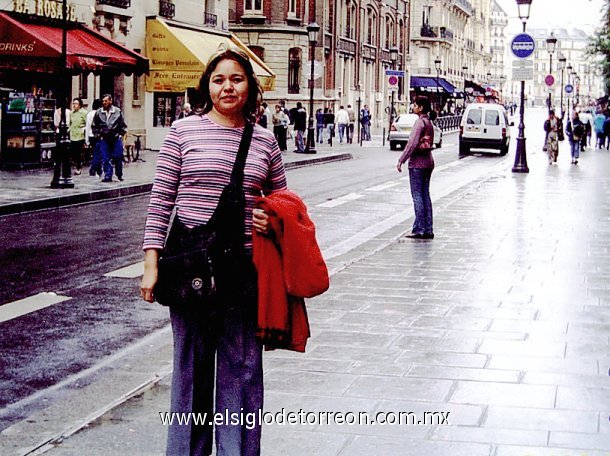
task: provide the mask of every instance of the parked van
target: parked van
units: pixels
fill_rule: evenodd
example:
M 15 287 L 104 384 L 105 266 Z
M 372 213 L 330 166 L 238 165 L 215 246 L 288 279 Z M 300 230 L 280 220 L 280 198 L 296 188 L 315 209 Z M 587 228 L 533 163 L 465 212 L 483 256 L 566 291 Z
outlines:
M 498 149 L 501 155 L 507 154 L 510 143 L 510 127 L 515 123 L 509 123 L 505 109 L 502 105 L 490 103 L 473 103 L 467 106 L 460 123 L 459 140 L 459 151 L 460 155 L 465 155 L 470 153 L 472 149 Z

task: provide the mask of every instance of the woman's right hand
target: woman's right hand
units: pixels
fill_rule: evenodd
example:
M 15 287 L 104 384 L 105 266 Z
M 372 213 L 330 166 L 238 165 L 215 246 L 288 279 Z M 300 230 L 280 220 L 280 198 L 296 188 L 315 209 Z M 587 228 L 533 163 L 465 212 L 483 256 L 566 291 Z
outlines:
M 158 259 L 159 255 L 157 250 L 153 249 L 150 249 L 145 252 L 144 273 L 141 282 L 141 289 L 140 296 L 146 301 L 151 303 L 154 302 L 154 297 L 153 290 L 158 278 Z

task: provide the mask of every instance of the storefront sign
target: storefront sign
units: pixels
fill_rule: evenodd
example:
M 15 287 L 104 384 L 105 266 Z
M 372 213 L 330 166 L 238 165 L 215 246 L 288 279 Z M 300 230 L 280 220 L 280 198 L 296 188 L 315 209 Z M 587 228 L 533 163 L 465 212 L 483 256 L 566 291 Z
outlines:
M 39 16 L 54 19 L 63 19 L 63 1 L 47 0 L 13 0 L 14 8 L 14 12 L 16 13 Z M 66 20 L 76 22 L 77 20 L 75 6 L 72 4 L 67 4 L 66 9 Z

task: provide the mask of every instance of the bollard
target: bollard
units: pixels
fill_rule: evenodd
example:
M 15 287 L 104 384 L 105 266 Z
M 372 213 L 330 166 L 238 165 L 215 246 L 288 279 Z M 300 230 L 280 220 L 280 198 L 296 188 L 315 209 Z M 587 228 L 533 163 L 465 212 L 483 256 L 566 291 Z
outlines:
M 385 146 L 385 126 L 382 131 L 382 146 L 386 147 Z

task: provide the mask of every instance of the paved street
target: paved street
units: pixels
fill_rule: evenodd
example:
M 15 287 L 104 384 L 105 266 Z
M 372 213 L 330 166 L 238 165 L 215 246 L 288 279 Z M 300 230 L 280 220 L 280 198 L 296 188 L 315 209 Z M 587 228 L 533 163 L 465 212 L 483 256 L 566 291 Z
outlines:
M 515 135 L 508 158 L 477 156 L 458 161 L 441 162 L 433 177 L 436 238 L 432 241 L 414 241 L 403 238 L 413 220 L 406 175 L 386 175 L 373 188 L 368 181 L 346 198 L 310 194 L 308 204 L 321 232 L 335 231 L 339 222 L 357 226 L 338 234 L 324 234 L 321 244 L 333 275 L 329 292 L 307 302 L 313 334 L 305 354 L 265 352 L 266 412 L 365 412 L 372 418 L 379 412 L 414 412 L 420 420 L 426 412 L 448 412 L 448 424 L 398 425 L 355 425 L 318 423 L 309 425 L 265 425 L 263 432 L 263 455 L 371 455 L 608 456 L 610 447 L 609 341 L 610 327 L 610 153 L 591 149 L 582 154 L 578 167 L 570 165 L 568 146 L 562 143 L 558 165 L 549 167 L 541 150 L 543 111 L 530 110 L 526 117 L 529 175 L 511 174 Z M 0 433 L 0 454 L 48 454 L 52 456 L 99 455 L 163 455 L 166 430 L 158 415 L 168 409 L 172 338 L 165 326 L 107 360 L 107 374 Z M 294 186 L 298 190 L 314 178 L 295 173 Z M 397 155 L 382 154 L 375 158 L 391 164 Z

